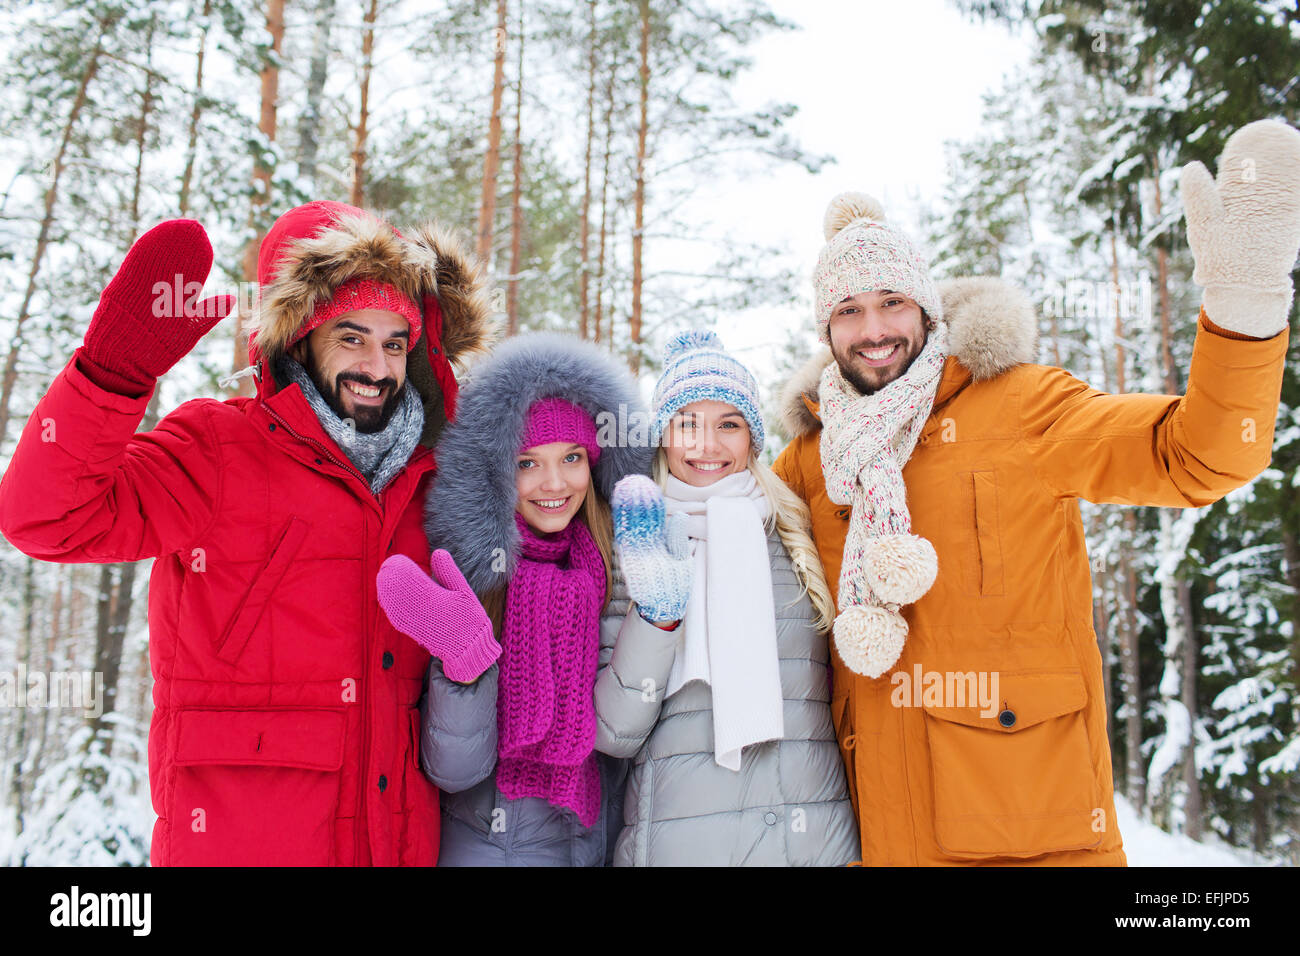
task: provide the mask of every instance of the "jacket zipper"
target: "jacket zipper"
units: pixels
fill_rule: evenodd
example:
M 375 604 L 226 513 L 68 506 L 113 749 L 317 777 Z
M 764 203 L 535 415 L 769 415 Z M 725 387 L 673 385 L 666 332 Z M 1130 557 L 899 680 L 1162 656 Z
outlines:
M 363 708 L 362 727 L 361 767 L 359 775 L 358 808 L 364 815 L 365 829 L 369 830 L 371 815 L 366 803 L 366 784 L 370 769 L 368 746 L 370 722 L 369 677 L 372 636 L 371 617 L 364 615 L 362 693 L 365 697 L 360 703 Z M 351 463 L 341 461 L 321 443 L 297 432 L 275 410 L 263 404 L 269 415 L 293 437 L 319 450 L 324 457 L 357 478 L 369 489 L 369 484 Z M 354 825 L 354 866 L 360 858 L 362 836 L 368 840 L 368 832 L 363 835 L 361 828 Z M 371 496 L 381 513 L 380 527 L 381 533 L 383 528 L 383 510 L 377 497 L 372 492 Z M 375 853 L 372 845 L 371 865 L 375 865 Z M 371 572 L 363 568 L 363 575 Z
M 358 781 L 357 807 L 365 823 L 365 829 L 369 830 L 370 816 L 366 803 L 366 783 L 369 772 L 369 744 L 370 706 L 368 677 L 369 671 L 370 643 L 369 636 L 370 626 L 367 618 L 363 613 L 363 670 L 361 686 L 362 732 Z M 287 423 L 274 409 L 264 405 L 269 415 L 293 437 L 320 451 L 323 456 L 357 478 L 369 489 L 369 484 L 351 463 L 341 461 L 326 447 L 316 440 L 300 434 Z M 354 817 L 354 850 L 353 865 L 359 865 L 362 839 L 368 839 L 368 834 L 363 834 Z M 372 498 L 378 506 L 378 498 L 371 494 Z M 372 847 L 371 864 L 375 863 Z
M 269 415 L 293 437 L 319 450 L 323 456 L 327 458 L 333 463 L 343 468 L 369 488 L 369 484 L 357 469 L 349 463 L 342 461 L 332 454 L 327 447 L 312 438 L 302 435 L 294 430 L 274 409 L 264 405 Z
M 367 795 L 367 782 L 370 772 L 369 735 L 371 705 L 369 676 L 371 649 L 370 644 L 371 616 L 363 612 L 363 667 L 362 684 L 364 699 L 362 703 L 363 709 L 359 783 L 358 808 L 364 815 L 366 833 L 362 834 L 360 827 L 353 826 L 356 837 L 354 852 L 354 866 L 359 865 L 361 841 L 363 837 L 369 842 L 369 831 L 372 815 L 365 802 Z M 378 865 L 375 856 L 375 848 L 372 844 L 369 863 L 372 867 Z M 362 553 L 363 565 L 367 562 L 368 547 Z M 371 573 L 369 569 L 363 566 L 363 580 Z

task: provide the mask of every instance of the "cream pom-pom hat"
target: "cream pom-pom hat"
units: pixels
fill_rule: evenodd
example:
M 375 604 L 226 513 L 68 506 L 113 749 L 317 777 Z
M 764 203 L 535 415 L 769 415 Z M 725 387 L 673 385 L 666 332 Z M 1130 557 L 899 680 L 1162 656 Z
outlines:
M 817 328 L 821 341 L 829 345 L 828 326 L 832 310 L 841 301 L 859 293 L 882 290 L 899 292 L 912 298 L 935 323 L 942 320 L 941 300 L 929 273 L 929 263 L 924 253 L 906 234 L 887 224 L 881 204 L 871 196 L 858 192 L 846 192 L 834 197 L 826 211 L 822 228 L 828 243 L 823 247 L 813 274 Z

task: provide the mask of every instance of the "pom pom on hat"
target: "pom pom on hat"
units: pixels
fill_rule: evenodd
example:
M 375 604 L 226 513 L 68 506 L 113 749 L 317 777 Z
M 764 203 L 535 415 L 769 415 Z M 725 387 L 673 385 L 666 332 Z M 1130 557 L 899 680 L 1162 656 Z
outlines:
M 833 198 L 827 208 L 823 222 L 824 238 L 828 241 L 855 220 L 866 219 L 881 223 L 885 222 L 885 214 L 881 203 L 870 195 L 859 192 L 844 192 Z
M 701 349 L 708 349 L 724 353 L 725 349 L 717 334 L 711 330 L 697 329 L 691 329 L 676 334 L 668 341 L 664 351 L 664 365 L 666 366 L 674 361 L 685 352 Z

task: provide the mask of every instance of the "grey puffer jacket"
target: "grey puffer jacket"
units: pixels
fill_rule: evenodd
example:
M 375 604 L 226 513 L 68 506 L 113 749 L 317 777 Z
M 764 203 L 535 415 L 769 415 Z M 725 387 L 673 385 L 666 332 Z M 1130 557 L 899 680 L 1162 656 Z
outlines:
M 815 611 L 775 531 L 768 538 L 786 738 L 745 747 L 738 773 L 716 765 L 714 757 L 711 689 L 695 680 L 663 700 L 681 629 L 667 632 L 641 619 L 630 603 L 622 575 L 616 574 L 614 598 L 602 623 L 602 664 L 596 682 L 597 750 L 617 757 L 635 757 L 628 779 L 621 830 L 614 852 L 614 866 L 836 866 L 860 860 L 858 830 L 849 799 L 843 765 L 831 721 L 827 637 L 814 624 Z
M 471 685 L 457 684 L 444 676 L 440 660 L 431 661 L 421 712 L 423 732 L 420 750 L 422 770 L 440 788 L 442 822 L 438 866 L 607 866 L 621 821 L 627 762 L 598 753 L 602 798 L 599 821 L 589 829 L 582 825 L 573 811 L 552 806 L 542 798 L 507 799 L 495 786 L 497 751 L 497 668 L 495 664 Z M 602 650 L 602 664 L 609 655 Z

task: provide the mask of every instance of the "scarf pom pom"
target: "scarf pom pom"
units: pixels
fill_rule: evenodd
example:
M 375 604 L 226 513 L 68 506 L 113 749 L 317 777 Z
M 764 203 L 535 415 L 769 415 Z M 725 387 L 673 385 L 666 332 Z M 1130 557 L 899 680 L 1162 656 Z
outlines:
M 908 631 L 906 622 L 898 611 L 885 608 L 865 605 L 852 605 L 838 615 L 834 624 L 834 638 L 837 651 L 850 670 L 871 678 L 877 678 L 893 667 L 901 655 Z
M 920 599 L 932 587 L 937 575 L 937 556 L 930 542 L 919 536 L 908 534 L 894 534 L 874 539 L 864 555 L 864 570 L 872 589 L 883 604 L 911 604 Z

